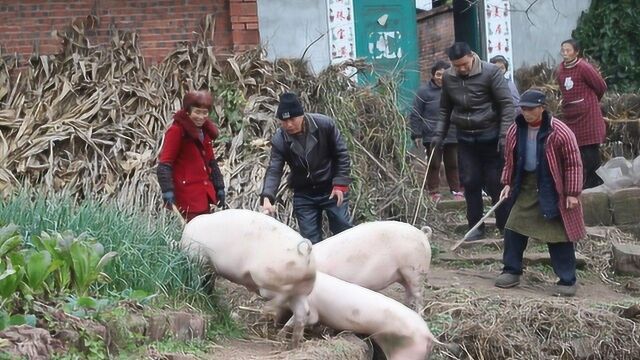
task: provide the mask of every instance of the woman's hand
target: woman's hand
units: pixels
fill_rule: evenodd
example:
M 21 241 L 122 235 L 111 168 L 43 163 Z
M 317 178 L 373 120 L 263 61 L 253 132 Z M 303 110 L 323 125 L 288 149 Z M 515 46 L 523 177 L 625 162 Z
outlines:
M 579 206 L 579 201 L 577 197 L 569 196 L 567 196 L 566 199 L 566 208 L 570 210 L 571 209 L 573 209 Z
M 510 192 L 511 190 L 509 185 L 505 185 L 503 189 L 500 194 L 500 200 L 508 198 L 510 196 Z

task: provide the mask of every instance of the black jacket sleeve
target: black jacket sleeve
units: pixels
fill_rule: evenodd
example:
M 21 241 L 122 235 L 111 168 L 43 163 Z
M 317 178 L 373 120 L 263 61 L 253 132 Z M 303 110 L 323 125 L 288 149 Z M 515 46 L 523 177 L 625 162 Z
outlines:
M 453 106 L 449 97 L 447 87 L 447 76 L 446 73 L 443 79 L 442 91 L 440 101 L 440 116 L 437 124 L 435 133 L 435 137 L 439 137 L 440 139 L 444 139 L 449 130 L 451 118 L 451 113 L 453 109 Z
M 163 163 L 159 163 L 157 167 L 157 172 L 158 182 L 160 186 L 162 193 L 165 193 L 174 190 L 172 174 L 172 169 L 171 165 Z
M 351 184 L 350 171 L 350 160 L 346 144 L 339 130 L 333 121 L 332 123 L 332 133 L 329 134 L 333 147 L 334 166 L 335 172 L 332 181 L 332 185 L 341 185 L 345 186 Z
M 515 119 L 515 108 L 512 95 L 506 80 L 500 70 L 496 69 L 491 75 L 491 87 L 494 103 L 498 105 L 499 109 L 500 123 L 500 138 L 504 139 L 509 128 Z
M 212 159 L 210 162 L 211 173 L 210 177 L 213 184 L 216 190 L 217 191 L 226 189 L 225 188 L 224 179 L 217 161 L 216 159 Z
M 423 122 L 424 122 L 423 115 L 425 106 L 425 102 L 422 89 L 419 89 L 414 100 L 413 108 L 409 115 L 409 120 L 411 132 L 411 139 L 422 138 Z
M 282 142 L 278 132 L 273 137 L 271 143 L 272 146 L 270 160 L 265 176 L 262 193 L 261 194 L 261 205 L 262 203 L 262 199 L 266 197 L 274 204 L 277 191 L 280 184 L 283 172 L 285 160 L 282 151 Z

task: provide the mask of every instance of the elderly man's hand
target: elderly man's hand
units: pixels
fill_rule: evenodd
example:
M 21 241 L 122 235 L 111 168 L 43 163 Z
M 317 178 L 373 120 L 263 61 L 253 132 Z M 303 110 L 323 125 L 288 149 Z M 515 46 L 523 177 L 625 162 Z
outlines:
M 348 188 L 349 187 L 343 186 L 334 186 L 331 193 L 329 197 L 329 199 L 331 199 L 335 198 L 337 206 L 340 207 L 343 203 L 344 199 L 344 195 Z
M 261 212 L 265 214 L 273 216 L 275 213 L 275 208 L 271 203 L 269 199 L 270 198 L 265 197 L 263 201 Z
M 434 136 L 431 140 L 430 146 L 431 144 L 431 149 L 439 149 L 443 147 L 443 141 L 442 137 L 438 136 Z

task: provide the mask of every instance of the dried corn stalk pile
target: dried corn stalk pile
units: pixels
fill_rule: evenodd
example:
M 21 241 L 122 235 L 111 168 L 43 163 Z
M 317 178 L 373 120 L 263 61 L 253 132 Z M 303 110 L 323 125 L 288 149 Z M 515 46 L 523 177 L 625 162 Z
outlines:
M 354 179 L 351 201 L 357 218 L 410 218 L 416 205 L 419 180 L 413 179 L 405 157 L 405 118 L 394 108 L 394 88 L 383 80 L 374 88 L 358 87 L 341 73 L 341 69 L 332 67 L 315 77 L 309 73 L 304 62 L 297 60 L 272 63 L 265 60 L 260 48 L 221 61 L 214 57 L 212 48 L 203 41 L 181 45 L 158 66 L 146 67 L 138 47 L 136 34 L 114 31 L 110 46 L 91 46 L 82 27 L 75 25 L 58 35 L 63 39 L 64 49 L 59 55 L 33 57 L 27 70 L 14 79 L 8 75 L 16 63 L 7 58 L 0 60 L 0 190 L 6 192 L 26 184 L 45 187 L 57 192 L 66 191 L 80 199 L 90 196 L 118 201 L 122 206 L 146 206 L 160 208 L 159 191 L 155 175 L 155 165 L 163 133 L 170 123 L 184 93 L 190 89 L 213 89 L 218 98 L 215 109 L 222 136 L 215 148 L 221 163 L 231 207 L 256 209 L 269 154 L 268 142 L 278 123 L 273 117 L 279 94 L 288 89 L 300 92 L 307 110 L 325 113 L 336 118 L 350 148 Z M 289 222 L 292 208 L 287 195 L 280 209 L 281 221 Z M 232 100 L 241 115 L 235 119 L 227 115 Z M 206 39 L 212 21 L 209 17 L 200 39 Z M 286 192 L 283 180 L 282 192 Z

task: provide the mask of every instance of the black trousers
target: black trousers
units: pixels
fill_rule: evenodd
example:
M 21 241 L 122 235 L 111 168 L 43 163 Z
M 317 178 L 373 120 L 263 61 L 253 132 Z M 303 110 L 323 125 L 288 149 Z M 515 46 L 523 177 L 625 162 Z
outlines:
M 576 284 L 576 261 L 574 244 L 570 242 L 561 242 L 559 243 L 547 243 L 553 269 L 559 279 L 558 284 L 568 286 Z M 522 275 L 522 268 L 523 254 L 528 243 L 528 238 L 529 237 L 505 228 L 503 260 L 503 272 L 518 275 Z
M 488 143 L 474 143 L 458 142 L 458 158 L 461 183 L 464 188 L 464 193 L 467 209 L 467 220 L 470 228 L 474 226 L 483 216 L 483 206 L 482 192 L 483 188 L 491 198 L 494 205 L 497 202 L 502 188 L 500 181 L 504 160 L 501 154 L 497 149 L 497 141 Z M 505 224 L 509 213 L 509 207 L 506 201 L 495 211 L 496 225 L 499 229 L 504 229 Z M 484 224 L 479 228 L 484 231 Z
M 579 148 L 583 165 L 583 189 L 593 188 L 602 184 L 603 182 L 601 178 L 596 174 L 596 170 L 601 166 L 601 161 L 599 148 L 599 144 L 588 145 L 580 146 Z

